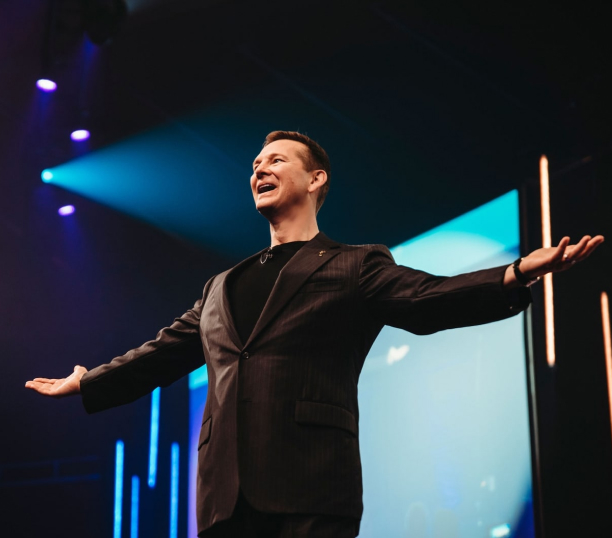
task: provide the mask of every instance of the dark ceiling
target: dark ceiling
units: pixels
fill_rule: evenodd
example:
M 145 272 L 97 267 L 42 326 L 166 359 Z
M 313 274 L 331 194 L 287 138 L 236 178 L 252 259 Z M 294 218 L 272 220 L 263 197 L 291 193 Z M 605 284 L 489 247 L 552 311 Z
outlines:
M 63 15 L 63 25 L 49 25 L 51 6 L 75 4 L 75 0 L 51 2 L 15 0 L 3 3 L 0 30 L 0 164 L 5 209 L 25 206 L 34 189 L 40 188 L 40 170 L 70 160 L 75 154 L 67 135 L 75 124 L 86 123 L 92 132 L 90 151 L 166 124 L 178 125 L 235 160 L 238 179 L 244 169 L 244 192 L 235 192 L 241 209 L 250 196 L 247 184 L 251 156 L 255 156 L 266 133 L 276 128 L 304 130 L 328 149 L 332 160 L 333 177 L 331 193 L 320 216 L 320 227 L 340 241 L 398 243 L 520 185 L 525 179 L 536 175 L 539 154 L 547 153 L 554 171 L 588 155 L 608 150 L 612 138 L 611 63 L 605 3 L 556 4 L 504 2 L 409 2 L 271 1 L 258 3 L 243 1 L 143 0 L 128 2 L 130 12 L 118 36 L 101 47 L 81 43 L 77 17 Z M 228 208 L 231 225 L 228 237 L 248 236 L 239 255 L 264 246 L 266 226 L 255 232 Z M 34 83 L 46 62 L 60 86 L 43 116 Z M 206 130 L 198 130 L 190 119 L 199 114 L 211 119 Z

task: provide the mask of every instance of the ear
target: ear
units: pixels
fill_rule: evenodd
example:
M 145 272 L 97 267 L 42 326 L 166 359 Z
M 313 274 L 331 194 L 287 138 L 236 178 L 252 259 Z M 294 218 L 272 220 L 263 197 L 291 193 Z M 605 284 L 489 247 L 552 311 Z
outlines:
M 315 170 L 312 174 L 310 183 L 308 187 L 308 192 L 312 193 L 323 186 L 327 181 L 327 173 L 323 170 Z

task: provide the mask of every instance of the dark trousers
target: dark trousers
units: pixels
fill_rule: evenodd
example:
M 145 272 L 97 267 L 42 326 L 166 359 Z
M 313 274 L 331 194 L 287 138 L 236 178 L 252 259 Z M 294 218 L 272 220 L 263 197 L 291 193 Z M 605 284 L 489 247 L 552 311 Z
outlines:
M 353 518 L 341 516 L 308 514 L 271 514 L 259 512 L 252 507 L 240 492 L 236 507 L 230 519 L 219 523 L 208 529 L 198 536 L 202 538 L 356 538 L 358 530 L 358 522 Z

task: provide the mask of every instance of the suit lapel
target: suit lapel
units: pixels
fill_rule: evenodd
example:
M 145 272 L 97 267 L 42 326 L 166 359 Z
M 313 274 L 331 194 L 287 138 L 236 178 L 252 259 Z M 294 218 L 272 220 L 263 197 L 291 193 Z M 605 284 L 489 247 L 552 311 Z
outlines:
M 339 245 L 326 237 L 323 233 L 319 233 L 296 253 L 281 271 L 261 314 L 252 332 L 245 345 L 246 348 L 276 316 L 311 275 L 340 252 Z
M 221 303 L 220 310 L 225 325 L 228 329 L 229 336 L 238 349 L 242 349 L 243 345 L 236 329 L 233 312 L 231 312 L 227 282 L 229 275 L 262 254 L 266 249 L 263 250 L 247 258 L 225 273 L 222 284 Z

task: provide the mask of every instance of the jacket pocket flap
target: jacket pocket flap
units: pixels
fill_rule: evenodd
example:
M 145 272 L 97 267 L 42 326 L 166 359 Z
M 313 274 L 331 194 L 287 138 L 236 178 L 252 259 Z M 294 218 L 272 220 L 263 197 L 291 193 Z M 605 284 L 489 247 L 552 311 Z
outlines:
M 198 444 L 198 451 L 205 444 L 209 441 L 210 436 L 211 432 L 212 416 L 209 416 L 202 424 Z
M 295 421 L 302 424 L 330 426 L 344 429 L 357 436 L 357 423 L 354 415 L 344 408 L 335 405 L 318 402 L 308 401 L 297 401 L 295 411 Z

